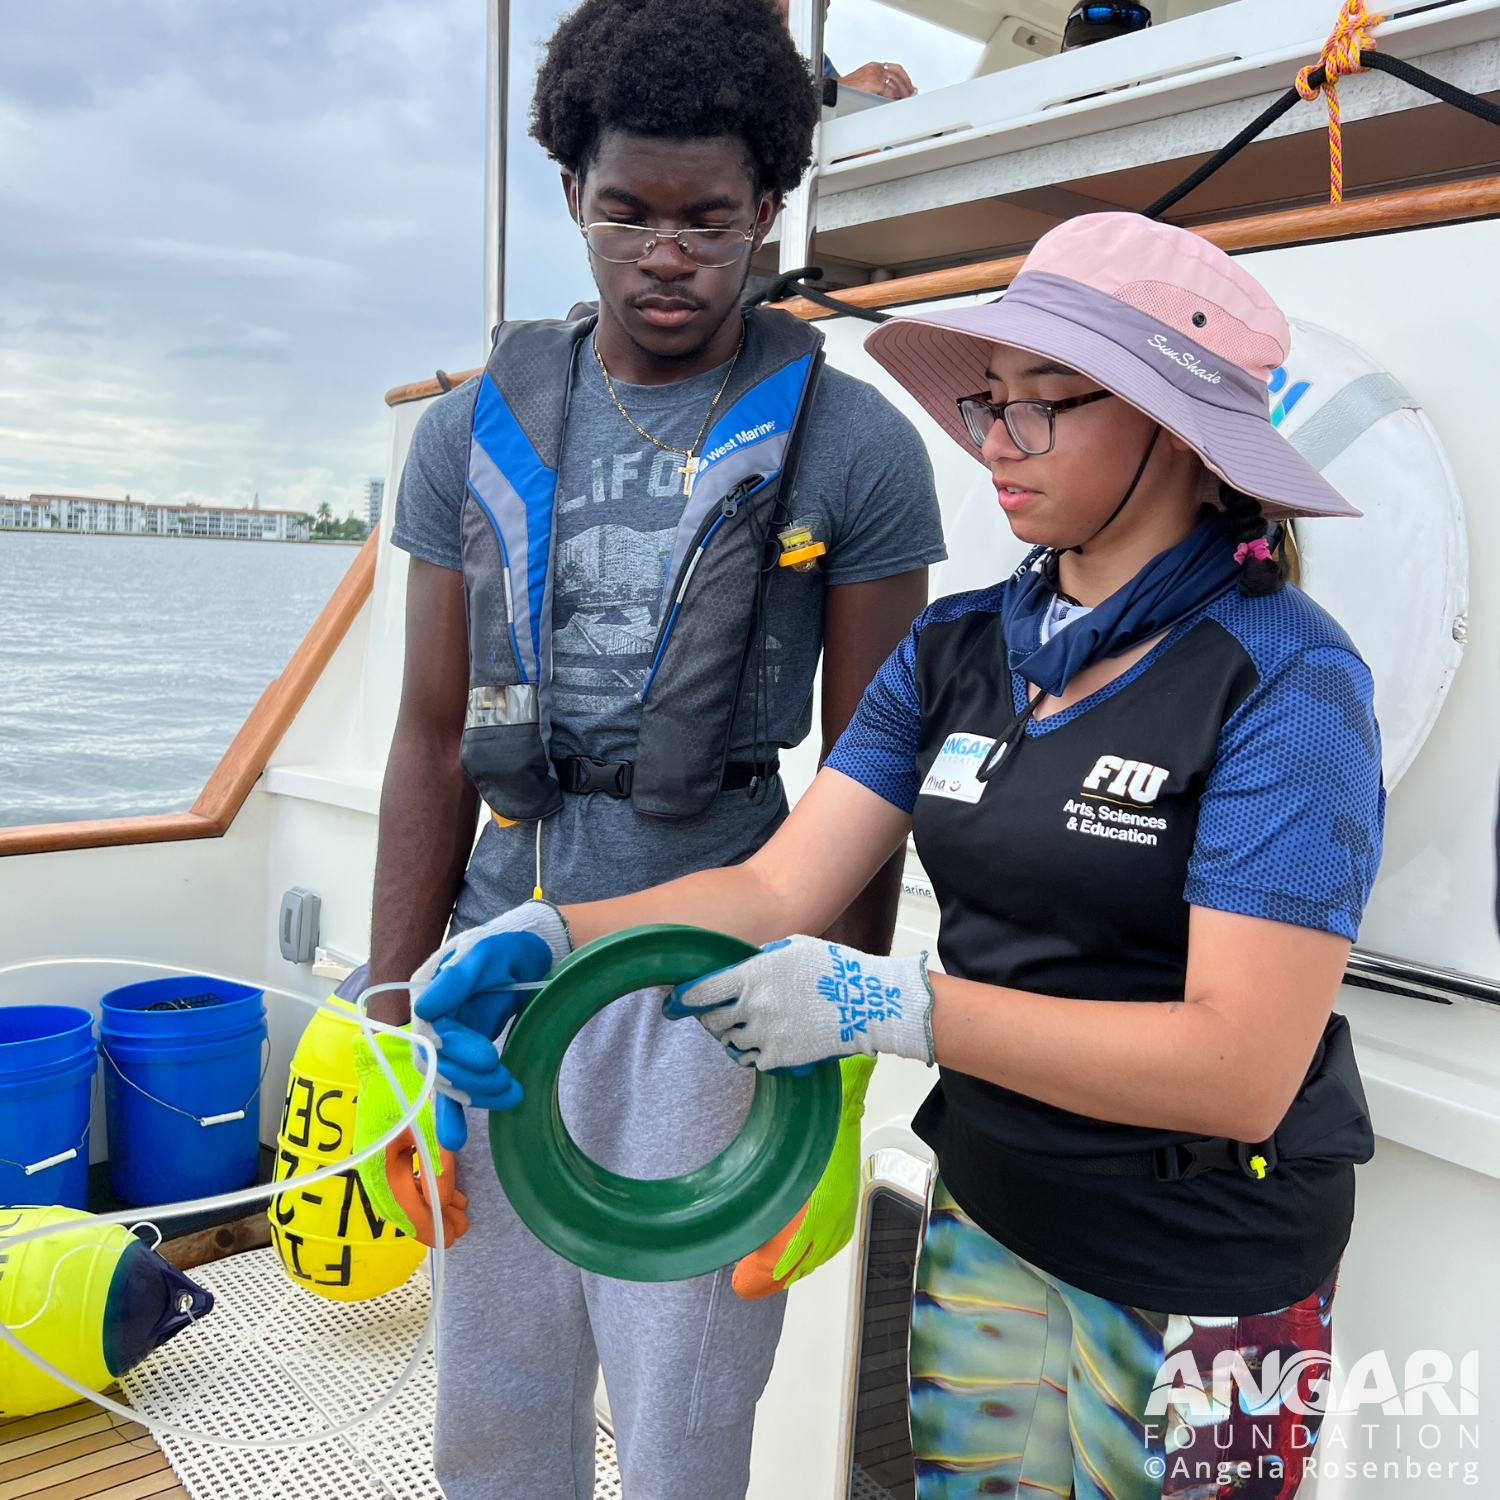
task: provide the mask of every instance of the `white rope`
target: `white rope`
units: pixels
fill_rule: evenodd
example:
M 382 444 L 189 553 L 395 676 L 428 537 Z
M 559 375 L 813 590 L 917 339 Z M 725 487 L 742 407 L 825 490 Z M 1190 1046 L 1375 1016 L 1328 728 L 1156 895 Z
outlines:
M 424 1181 L 435 1186 L 439 1175 L 421 1128 L 415 1128 L 421 1111 L 433 1097 L 437 1074 L 437 1051 L 426 1038 L 367 1016 L 366 1003 L 371 994 L 412 987 L 407 981 L 365 988 L 356 1001 L 357 1022 L 404 1113 L 387 1132 L 356 1153 L 305 1174 L 232 1192 L 164 1205 L 153 1210 L 161 1219 L 249 1205 L 328 1180 L 379 1154 L 406 1129 L 412 1129 Z M 305 1446 L 349 1433 L 387 1411 L 414 1376 L 431 1342 L 443 1296 L 445 1257 L 442 1232 L 436 1232 L 430 1251 L 431 1305 L 415 1349 L 393 1387 L 360 1415 L 314 1432 L 267 1439 L 232 1437 L 177 1426 L 113 1401 L 87 1387 L 40 1356 L 0 1323 L 0 1339 L 50 1378 L 81 1397 L 126 1420 L 143 1424 L 151 1433 L 233 1448 L 270 1449 Z M 377 1033 L 404 1038 L 421 1051 L 425 1076 L 414 1101 L 408 1105 L 404 1090 L 376 1037 Z M 199 974 L 200 970 L 144 960 L 109 957 L 36 959 L 0 967 L 0 975 L 37 968 L 86 964 L 137 967 L 182 974 Z M 79 1230 L 76 1220 L 0 1237 L 0 1248 L 10 1252 L 35 1240 Z M 291 998 L 319 1010 L 332 1009 L 312 997 L 264 983 L 225 975 L 208 975 L 223 982 L 238 983 Z M 139 1224 L 137 1211 L 127 1210 L 92 1217 L 95 1224 Z M 434 1210 L 434 1222 L 440 1231 L 440 1217 Z

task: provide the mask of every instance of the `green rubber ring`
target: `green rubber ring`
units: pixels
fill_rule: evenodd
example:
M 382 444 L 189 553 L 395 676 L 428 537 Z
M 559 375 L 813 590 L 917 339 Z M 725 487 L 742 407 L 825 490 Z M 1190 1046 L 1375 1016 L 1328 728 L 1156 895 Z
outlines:
M 742 961 L 760 950 L 729 936 L 691 927 L 658 925 L 625 930 L 585 946 L 559 965 L 512 1025 L 501 1059 L 525 1092 L 519 1107 L 490 1114 L 490 1145 L 497 1176 L 518 1216 L 545 1245 L 577 1266 L 612 1278 L 640 1282 L 684 1281 L 734 1263 L 778 1233 L 806 1202 L 830 1160 L 843 1100 L 838 1062 L 822 1062 L 803 1078 L 758 1073 L 750 1112 L 737 1138 L 713 1161 L 674 1179 L 640 1180 L 609 1173 L 586 1156 L 570 1137 L 560 1114 L 558 1087 L 562 1061 L 571 1041 L 589 1019 L 619 997 L 642 988 L 680 984 Z

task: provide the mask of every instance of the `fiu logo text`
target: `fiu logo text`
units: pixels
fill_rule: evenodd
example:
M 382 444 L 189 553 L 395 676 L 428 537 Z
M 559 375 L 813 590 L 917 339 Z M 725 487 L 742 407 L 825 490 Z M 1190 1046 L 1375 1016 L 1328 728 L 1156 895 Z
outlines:
M 1170 773 L 1168 769 L 1142 762 L 1110 755 L 1101 755 L 1082 783 L 1082 789 L 1119 797 L 1128 796 L 1132 801 L 1144 805 L 1152 804 Z

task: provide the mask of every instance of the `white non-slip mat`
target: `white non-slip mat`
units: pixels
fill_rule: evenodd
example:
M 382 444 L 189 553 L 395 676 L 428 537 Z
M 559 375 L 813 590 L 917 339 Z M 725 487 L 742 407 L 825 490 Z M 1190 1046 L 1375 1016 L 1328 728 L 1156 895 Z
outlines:
M 313 1296 L 291 1283 L 269 1247 L 196 1268 L 190 1275 L 217 1298 L 212 1314 L 156 1351 L 122 1381 L 129 1403 L 145 1416 L 222 1435 L 264 1438 L 305 1433 L 335 1424 L 372 1405 L 396 1382 L 419 1338 L 430 1305 L 425 1267 L 404 1286 L 370 1302 L 338 1303 Z M 392 1407 L 342 1437 L 291 1448 L 239 1449 L 163 1436 L 157 1439 L 183 1485 L 200 1500 L 443 1500 L 431 1463 L 436 1374 L 430 1350 Z M 621 1491 L 612 1438 L 601 1427 L 596 1452 L 596 1500 L 620 1500 Z

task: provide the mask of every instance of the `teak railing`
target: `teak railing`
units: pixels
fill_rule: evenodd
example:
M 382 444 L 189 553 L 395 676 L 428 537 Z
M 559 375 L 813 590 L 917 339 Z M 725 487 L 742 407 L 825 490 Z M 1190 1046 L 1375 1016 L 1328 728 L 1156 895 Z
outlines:
M 188 812 L 0 828 L 0 855 L 8 855 L 218 837 L 227 830 L 358 613 L 373 592 L 379 531 L 374 529 L 281 674 L 268 684 Z
M 373 587 L 377 534 L 372 534 L 285 669 L 266 689 L 188 813 L 0 829 L 0 855 L 213 837 L 224 834 Z M 1500 176 L 1369 196 L 1335 205 L 1321 205 L 1224 221 L 1195 231 L 1224 250 L 1239 252 L 1369 235 L 1500 216 Z M 1011 256 L 849 289 L 835 296 L 855 307 L 890 307 L 1003 288 L 1016 276 L 1025 256 Z M 384 397 L 389 406 L 432 397 L 480 372 L 477 368 L 448 376 L 446 385 L 433 378 L 393 388 Z M 799 317 L 814 321 L 837 315 L 800 297 L 779 305 Z

